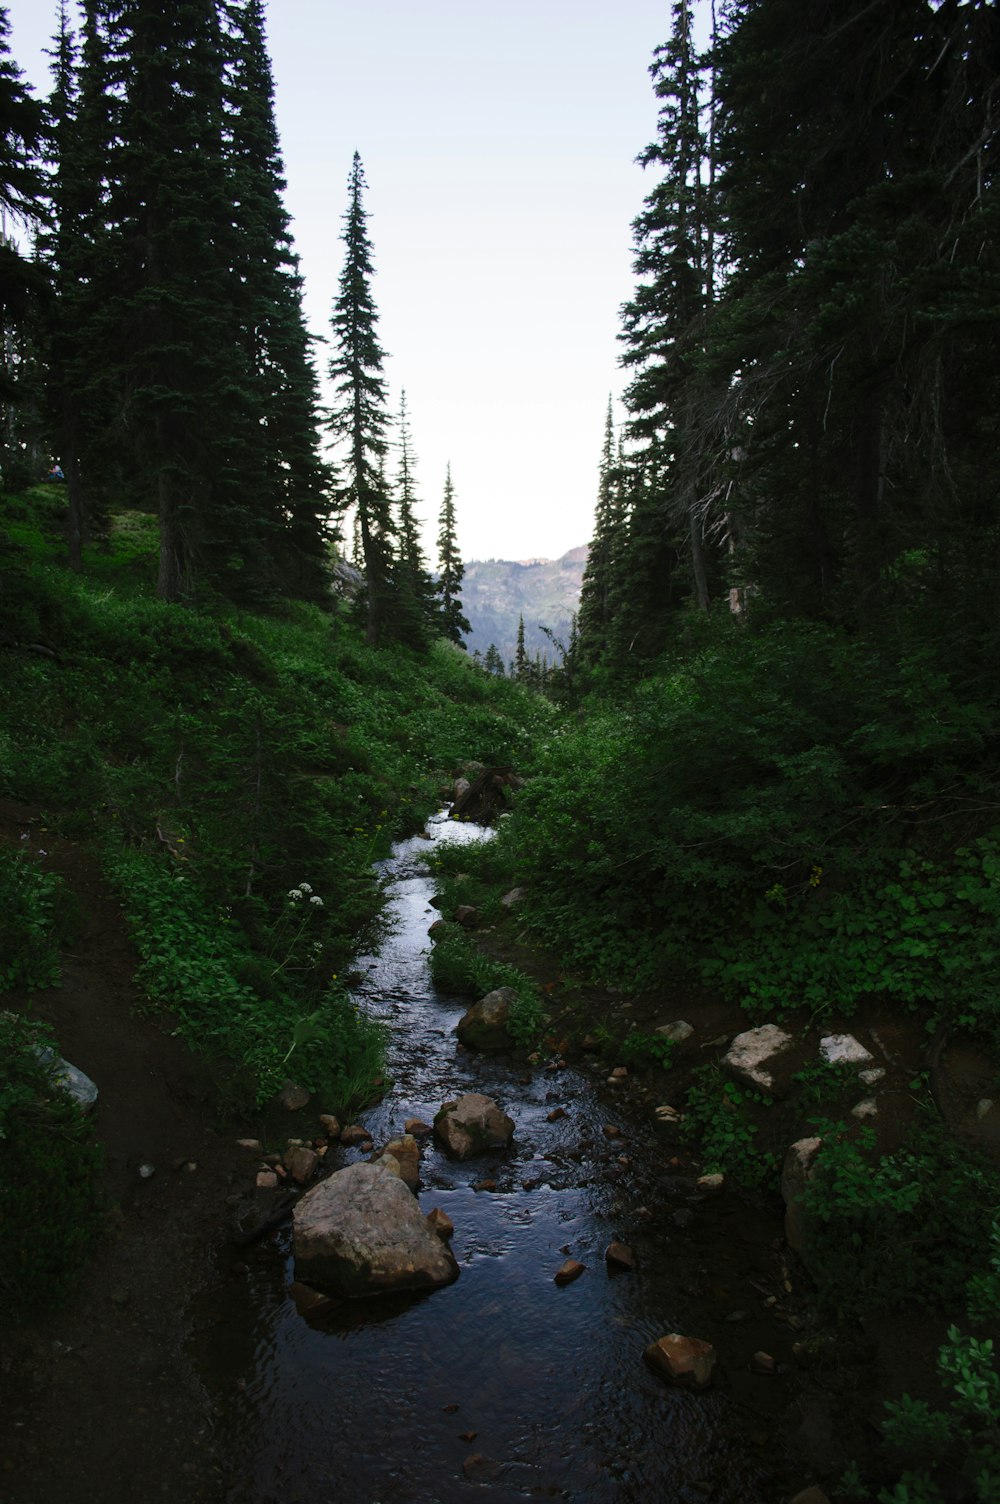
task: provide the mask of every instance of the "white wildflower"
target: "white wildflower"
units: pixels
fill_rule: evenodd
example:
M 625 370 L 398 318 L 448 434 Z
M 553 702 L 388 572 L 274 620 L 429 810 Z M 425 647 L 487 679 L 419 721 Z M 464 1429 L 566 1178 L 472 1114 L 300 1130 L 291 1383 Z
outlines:
M 317 895 L 313 895 L 310 900 L 311 904 L 321 907 L 324 907 L 322 898 Z
M 309 884 L 303 881 L 298 887 L 302 894 L 311 894 L 313 890 Z
M 294 902 L 300 900 L 303 896 L 303 891 L 299 888 L 294 888 L 288 892 L 288 897 Z

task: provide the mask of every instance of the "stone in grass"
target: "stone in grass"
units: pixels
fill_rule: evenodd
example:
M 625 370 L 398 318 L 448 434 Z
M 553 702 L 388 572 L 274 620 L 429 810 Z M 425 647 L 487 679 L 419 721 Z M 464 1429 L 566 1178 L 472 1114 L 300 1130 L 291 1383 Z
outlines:
M 832 1035 L 821 1038 L 819 1045 L 820 1056 L 829 1064 L 847 1064 L 868 1066 L 875 1058 L 853 1035 L 846 1035 Z
M 454 1101 L 444 1103 L 434 1119 L 434 1132 L 448 1154 L 459 1160 L 469 1159 L 483 1153 L 507 1149 L 513 1137 L 514 1122 L 494 1100 L 480 1093 L 468 1093 Z
M 772 1023 L 738 1034 L 720 1063 L 726 1071 L 754 1089 L 766 1093 L 776 1092 L 778 1065 L 793 1047 L 795 1042 L 792 1036 Z
M 694 1032 L 694 1027 L 684 1020 L 678 1020 L 658 1027 L 653 1031 L 657 1036 L 679 1044 L 687 1040 Z
M 309 1091 L 305 1088 L 290 1080 L 286 1080 L 277 1097 L 278 1104 L 286 1111 L 298 1111 L 305 1107 L 311 1099 Z
M 83 1112 L 90 1112 L 94 1107 L 98 1098 L 98 1087 L 82 1070 L 60 1057 L 49 1046 L 41 1046 L 36 1051 L 39 1060 L 50 1068 L 52 1083 L 74 1100 Z
M 716 1359 L 715 1351 L 711 1344 L 701 1339 L 688 1337 L 678 1333 L 669 1333 L 646 1347 L 643 1358 L 651 1369 L 671 1383 L 702 1389 L 709 1387 Z

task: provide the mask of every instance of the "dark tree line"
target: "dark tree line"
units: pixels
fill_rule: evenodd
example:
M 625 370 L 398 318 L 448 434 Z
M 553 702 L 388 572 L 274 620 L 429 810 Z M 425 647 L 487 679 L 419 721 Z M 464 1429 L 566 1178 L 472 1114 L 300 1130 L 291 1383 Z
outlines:
M 389 425 L 363 203 L 364 171 L 355 155 L 344 234 L 345 262 L 333 315 L 333 410 L 323 413 L 287 210 L 262 0 L 80 0 L 76 31 L 60 0 L 47 103 L 33 101 L 9 55 L 7 12 L 0 6 L 0 208 L 35 233 L 31 254 L 5 234 L 0 249 L 4 345 L 0 458 L 6 490 L 38 478 L 47 457 L 58 456 L 66 479 L 69 561 L 80 569 L 85 543 L 102 537 L 110 510 L 133 507 L 157 514 L 159 524 L 158 594 L 167 601 L 188 598 L 198 586 L 238 599 L 324 598 L 329 591 L 328 565 L 339 522 L 350 516 L 362 536 L 367 640 L 389 636 L 423 648 L 435 634 L 459 638 L 463 627 L 452 507 L 440 582 L 431 581 L 416 527 L 412 440 L 401 414 L 399 475 L 393 485 L 384 479 Z M 338 442 L 336 469 L 322 455 L 324 429 Z
M 617 667 L 652 659 L 669 643 L 680 611 L 721 606 L 870 627 L 917 594 L 930 595 L 970 632 L 989 630 L 998 559 L 998 223 L 997 160 L 1000 15 L 991 0 L 729 0 L 706 54 L 695 49 L 692 0 L 675 0 L 670 39 L 655 55 L 650 71 L 660 106 L 658 136 L 639 159 L 657 178 L 634 225 L 637 289 L 623 310 L 623 360 L 629 371 L 625 452 L 616 451 L 610 426 L 602 450 L 596 528 L 580 610 L 580 660 Z

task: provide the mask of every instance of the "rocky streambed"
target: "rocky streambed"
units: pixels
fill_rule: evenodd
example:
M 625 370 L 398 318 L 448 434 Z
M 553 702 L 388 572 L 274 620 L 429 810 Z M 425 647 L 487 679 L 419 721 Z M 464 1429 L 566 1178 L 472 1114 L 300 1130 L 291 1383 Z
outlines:
M 793 1351 L 803 1328 L 785 1257 L 780 1201 L 756 1203 L 706 1181 L 649 1110 L 632 1113 L 604 1065 L 481 1054 L 460 1048 L 453 1031 L 468 1002 L 435 992 L 426 966 L 433 886 L 428 864 L 434 843 L 481 833 L 439 816 L 422 836 L 399 844 L 387 865 L 394 930 L 378 954 L 360 960 L 363 1003 L 391 1027 L 390 1092 L 325 1151 L 323 1170 L 365 1165 L 416 1125 L 429 1126 L 444 1104 L 474 1094 L 489 1097 L 514 1121 L 511 1143 L 460 1159 L 440 1134 L 412 1133 L 402 1155 L 416 1171 L 416 1202 L 451 1252 L 456 1271 L 425 1293 L 385 1293 L 367 1298 L 307 1298 L 287 1221 L 234 1253 L 199 1306 L 192 1355 L 214 1404 L 217 1454 L 229 1460 L 224 1496 L 236 1504 L 455 1504 L 550 1497 L 610 1504 L 713 1500 L 720 1504 L 778 1504 L 809 1483 L 808 1468 L 787 1440 L 798 1421 L 799 1379 Z M 323 1139 L 322 1103 L 308 1103 L 288 1117 L 288 1132 L 306 1142 Z M 675 1362 L 692 1369 L 686 1385 L 666 1381 Z M 382 1168 L 352 1172 L 366 1184 L 395 1172 Z M 710 1378 L 704 1345 L 715 1350 Z M 674 1337 L 693 1341 L 679 1353 Z

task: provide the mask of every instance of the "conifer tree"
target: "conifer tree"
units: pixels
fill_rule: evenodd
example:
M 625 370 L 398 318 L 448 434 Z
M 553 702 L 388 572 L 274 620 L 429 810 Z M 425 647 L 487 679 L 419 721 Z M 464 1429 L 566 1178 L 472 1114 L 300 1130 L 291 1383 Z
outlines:
M 401 394 L 397 423 L 399 460 L 395 486 L 399 543 L 396 573 L 396 599 L 393 607 L 395 636 L 415 647 L 426 647 L 437 612 L 434 583 L 427 566 L 420 539 L 416 510 L 418 499 L 416 491 L 415 458 L 404 390 Z
M 383 372 L 384 353 L 377 337 L 378 317 L 370 286 L 373 266 L 362 196 L 366 185 L 360 155 L 355 152 L 348 184 L 348 207 L 342 239 L 347 250 L 332 319 L 335 348 L 328 370 L 335 385 L 334 404 L 329 415 L 330 430 L 343 446 L 342 483 L 338 495 L 341 512 L 353 511 L 360 538 L 365 574 L 366 640 L 372 647 L 379 643 L 388 606 L 395 558 L 393 525 L 388 495 L 380 476 L 380 464 L 386 452 L 387 390 Z
M 439 573 L 437 583 L 437 591 L 440 603 L 440 624 L 445 636 L 460 646 L 464 645 L 462 635 L 472 629 L 462 611 L 461 584 L 464 574 L 464 569 L 457 543 L 454 492 L 449 463 L 447 467 L 442 504 L 439 519 L 438 546 Z
M 0 404 L 3 420 L 0 436 L 0 466 L 5 484 L 32 478 L 16 474 L 21 464 L 16 401 L 26 393 L 19 379 L 31 361 L 26 359 L 26 328 L 32 308 L 44 293 L 45 283 L 36 265 L 22 255 L 8 233 L 8 218 L 33 227 L 42 215 L 42 186 L 37 157 L 43 121 L 41 108 L 22 83 L 20 70 L 11 58 L 8 44 L 9 26 L 6 8 L 0 5 L 0 340 Z
M 283 196 L 285 184 L 280 146 L 274 118 L 274 83 L 266 43 L 262 0 L 245 0 L 229 7 L 230 22 L 226 153 L 234 215 L 238 315 L 250 380 L 250 393 L 257 420 L 251 429 L 250 480 L 257 495 L 255 505 L 276 563 L 277 582 L 289 593 L 316 597 L 324 593 L 325 520 L 329 509 L 330 472 L 319 456 L 317 381 L 302 309 L 302 285 Z
M 523 614 L 519 614 L 515 656 L 512 667 L 511 676 L 519 682 L 523 682 L 527 680 L 530 670 L 530 661 L 526 650 L 525 639 L 525 630 Z
M 575 623 L 575 656 L 577 663 L 596 664 L 606 651 L 610 612 L 610 594 L 614 547 L 621 542 L 622 524 L 620 501 L 620 476 L 615 465 L 615 441 L 612 400 L 609 395 L 599 467 L 597 500 L 593 535 L 582 580 L 579 610 Z
M 706 498 L 712 496 L 711 470 L 717 460 L 719 446 L 714 418 L 719 403 L 701 368 L 707 315 L 714 299 L 715 227 L 710 184 L 715 170 L 702 123 L 701 63 L 694 45 L 692 0 L 674 0 L 671 41 L 656 49 L 650 71 L 660 106 L 657 137 L 638 158 L 644 167 L 655 166 L 663 171 L 633 226 L 636 246 L 635 269 L 640 279 L 633 297 L 623 308 L 624 364 L 635 371 L 626 396 L 633 438 L 657 443 L 662 526 L 680 542 L 686 532 L 692 583 L 699 606 L 708 609 L 710 592 L 705 523 Z
M 116 436 L 125 444 L 137 499 L 156 506 L 161 529 L 157 592 L 167 601 L 181 598 L 203 577 L 230 593 L 257 591 L 271 574 L 267 526 L 254 481 L 252 432 L 259 415 L 254 407 L 250 371 L 237 314 L 235 227 L 225 151 L 223 44 L 217 0 L 178 0 L 166 8 L 129 0 L 104 5 L 110 83 L 120 96 L 119 137 L 108 192 L 109 241 L 116 282 L 104 309 L 107 336 L 98 352 L 114 385 Z

